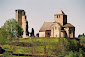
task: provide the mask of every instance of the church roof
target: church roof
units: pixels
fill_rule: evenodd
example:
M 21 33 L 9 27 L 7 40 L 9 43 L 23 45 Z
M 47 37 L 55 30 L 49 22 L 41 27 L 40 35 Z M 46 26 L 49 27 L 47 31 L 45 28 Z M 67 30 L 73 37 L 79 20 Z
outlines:
M 61 9 L 57 12 L 58 13 L 54 15 L 62 14 L 65 15 L 65 14 Z
M 47 30 L 51 30 L 52 28 L 51 29 L 52 25 L 56 24 L 55 23 L 62 27 L 59 23 L 55 22 L 44 22 L 44 23 L 40 29 L 39 32 L 43 32 Z
M 68 23 L 63 26 L 65 27 L 74 27 L 72 24 Z
M 44 22 L 44 23 L 40 29 L 39 32 L 42 32 L 46 30 L 51 30 L 51 24 L 52 26 L 53 22 Z
M 39 32 L 43 32 L 47 30 L 51 30 L 51 26 L 56 22 L 44 22 L 44 23 L 40 29 Z M 63 26 L 64 27 L 74 27 L 72 24 L 68 23 Z M 60 26 L 62 27 L 61 24 Z M 58 24 L 58 23 L 57 22 L 57 24 Z

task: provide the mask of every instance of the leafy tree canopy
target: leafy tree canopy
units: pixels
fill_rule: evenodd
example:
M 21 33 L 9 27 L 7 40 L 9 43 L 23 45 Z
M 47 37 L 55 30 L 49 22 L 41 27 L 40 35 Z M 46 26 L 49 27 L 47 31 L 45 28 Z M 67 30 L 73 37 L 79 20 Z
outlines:
M 7 20 L 1 28 L 0 33 L 0 39 L 3 38 L 1 39 L 7 38 L 8 39 L 12 39 L 13 37 L 17 37 L 21 36 L 22 32 L 22 28 L 18 25 L 18 22 L 14 19 L 11 19 Z

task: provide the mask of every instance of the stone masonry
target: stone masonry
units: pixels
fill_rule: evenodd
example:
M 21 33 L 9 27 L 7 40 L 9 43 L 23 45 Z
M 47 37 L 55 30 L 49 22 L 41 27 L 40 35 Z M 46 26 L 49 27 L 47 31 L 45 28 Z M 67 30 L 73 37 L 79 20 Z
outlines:
M 25 11 L 20 9 L 16 10 L 15 9 L 16 15 L 16 20 L 19 24 L 19 26 L 23 28 L 22 38 L 27 38 L 29 36 L 28 27 L 28 21 L 26 19 Z
M 74 38 L 75 36 L 75 28 L 72 24 L 68 23 L 67 22 L 67 15 L 61 10 L 59 10 L 57 14 L 54 15 L 54 22 L 44 22 L 42 26 L 39 31 L 39 37 L 52 37 L 61 38 L 59 37 L 68 38 L 66 37 L 70 38 Z

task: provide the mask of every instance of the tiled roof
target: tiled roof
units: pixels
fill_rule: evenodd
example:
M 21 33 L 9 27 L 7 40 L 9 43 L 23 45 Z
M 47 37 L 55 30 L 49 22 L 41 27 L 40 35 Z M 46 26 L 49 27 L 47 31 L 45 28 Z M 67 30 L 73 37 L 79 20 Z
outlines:
M 51 24 L 52 26 L 53 22 L 44 22 L 44 23 L 40 29 L 39 32 L 42 32 L 46 30 L 51 30 Z
M 39 32 L 43 32 L 47 30 L 51 30 L 51 26 L 56 22 L 44 22 L 44 23 L 40 29 Z M 63 26 L 64 27 L 75 27 L 69 23 L 68 23 Z M 60 26 L 62 27 L 61 24 Z M 58 23 L 57 22 L 57 24 L 58 24 Z
M 74 27 L 72 24 L 68 23 L 63 26 L 65 27 Z

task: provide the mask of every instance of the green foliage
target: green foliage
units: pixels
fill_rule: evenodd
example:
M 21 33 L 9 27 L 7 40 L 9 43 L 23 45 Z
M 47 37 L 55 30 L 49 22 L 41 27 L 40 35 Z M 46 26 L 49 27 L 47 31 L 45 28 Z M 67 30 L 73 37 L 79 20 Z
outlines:
M 85 46 L 85 37 L 81 37 L 80 40 L 80 44 L 84 46 Z
M 81 56 L 85 57 L 85 53 L 82 49 L 81 47 L 79 50 L 78 56 L 79 55 L 81 57 L 83 57 Z
M 31 57 L 29 56 L 18 56 L 10 54 L 8 53 L 10 52 L 7 52 L 3 53 L 4 54 L 0 57 Z
M 85 37 L 84 32 L 81 36 L 79 33 L 78 38 L 82 39 L 81 38 Z
M 83 51 L 80 47 L 79 52 L 80 55 L 81 53 L 82 55 Z
M 7 52 L 3 53 L 4 54 L 0 57 L 13 57 L 13 55 L 12 55 Z
M 76 41 L 78 40 L 72 39 L 67 39 L 68 43 L 68 49 L 69 51 L 73 51 L 74 52 L 79 50 L 79 42 Z
M 85 53 L 82 48 L 83 47 L 80 48 L 78 43 L 75 39 L 71 39 L 61 38 L 62 39 L 56 38 L 30 38 L 22 39 L 24 38 L 19 38 L 19 43 L 22 42 L 23 42 L 23 45 L 27 45 L 24 43 L 29 43 L 32 45 L 28 47 L 24 46 L 17 45 L 19 46 L 12 44 L 14 45 L 3 45 L 3 49 L 7 51 L 10 51 L 22 53 L 36 54 L 44 54 L 44 47 L 46 46 L 45 50 L 47 50 L 45 52 L 47 53 L 45 54 L 58 56 L 61 57 L 65 57 L 63 56 L 68 57 L 77 57 L 81 56 L 85 57 Z M 11 42 L 11 43 L 14 42 L 12 43 L 16 42 L 16 39 Z
M 80 53 L 79 57 L 83 57 L 82 53 L 81 55 Z
M 8 40 L 12 40 L 14 37 L 18 37 L 21 36 L 22 30 L 22 29 L 18 24 L 15 19 L 10 19 L 8 20 L 7 20 L 1 28 L 0 31 L 0 40 L 3 40 L 1 41 L 0 42 L 1 44 L 5 44 Z
M 85 57 L 85 53 L 80 47 L 79 52 L 76 52 L 70 51 L 68 55 L 65 55 L 65 57 Z
M 0 32 L 0 44 L 2 44 L 2 45 L 7 43 L 8 41 L 6 37 L 7 37 L 7 32 L 3 29 L 1 29 Z
M 68 55 L 64 56 L 67 57 L 76 57 L 75 54 L 75 52 L 74 54 L 71 50 Z
M 7 34 L 12 36 L 10 37 L 14 37 L 21 34 L 21 31 L 22 29 L 18 24 L 15 19 L 10 19 L 8 20 L 7 20 L 1 28 L 2 29 L 4 29 L 7 33 Z

